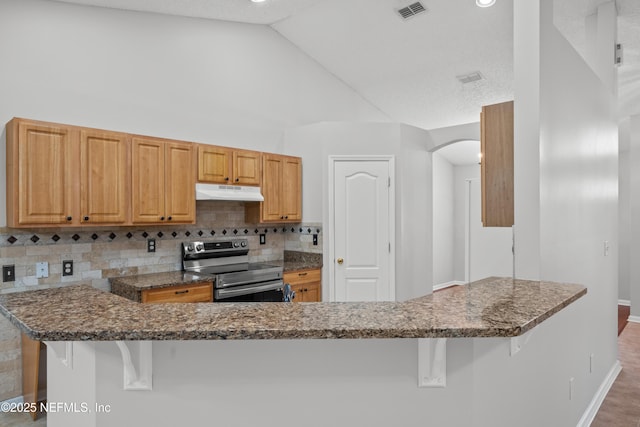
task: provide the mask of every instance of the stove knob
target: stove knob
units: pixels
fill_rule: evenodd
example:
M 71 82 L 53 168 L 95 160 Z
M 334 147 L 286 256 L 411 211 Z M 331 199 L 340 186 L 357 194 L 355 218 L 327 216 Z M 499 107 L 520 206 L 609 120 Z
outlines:
M 202 244 L 198 244 L 196 247 L 196 251 L 201 251 L 203 250 L 203 246 Z
M 188 251 L 190 252 L 194 250 L 194 246 L 191 244 L 189 244 L 187 248 Z
M 236 248 L 239 247 L 239 243 L 238 242 L 234 242 L 233 246 Z
M 241 244 L 242 247 L 246 247 L 247 246 L 247 242 L 246 241 L 242 241 Z

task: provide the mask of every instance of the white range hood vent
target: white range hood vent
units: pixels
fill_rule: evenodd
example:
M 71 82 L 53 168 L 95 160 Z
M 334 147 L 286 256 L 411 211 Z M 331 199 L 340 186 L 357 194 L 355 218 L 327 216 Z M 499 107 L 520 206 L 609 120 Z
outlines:
M 196 200 L 217 200 L 240 201 L 264 201 L 264 198 L 260 192 L 260 187 L 248 186 L 243 186 L 221 185 L 196 183 Z

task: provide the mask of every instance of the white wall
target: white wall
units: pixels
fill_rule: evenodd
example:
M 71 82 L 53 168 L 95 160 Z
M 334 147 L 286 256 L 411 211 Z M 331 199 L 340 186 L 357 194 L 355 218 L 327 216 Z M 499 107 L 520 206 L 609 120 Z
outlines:
M 465 281 L 466 261 L 467 253 L 466 238 L 465 236 L 468 225 L 467 217 L 468 213 L 468 188 L 467 180 L 472 179 L 480 179 L 480 169 L 479 165 L 466 165 L 464 166 L 455 166 L 454 169 L 454 280 L 459 281 Z
M 330 213 L 328 209 L 328 158 L 332 155 L 394 155 L 396 160 L 396 298 L 401 300 L 430 293 L 433 285 L 432 259 L 431 154 L 427 151 L 434 146 L 428 132 L 406 125 L 379 123 L 358 123 L 326 122 L 287 130 L 285 136 L 284 151 L 303 158 L 303 221 L 308 222 L 323 222 L 326 226 Z M 333 260 L 327 259 L 331 237 L 327 234 L 325 238 L 323 276 L 327 285 Z M 328 286 L 323 286 L 324 299 L 329 299 Z
M 630 171 L 629 186 L 630 197 L 629 210 L 632 221 L 629 230 L 630 241 L 629 252 L 629 277 L 631 308 L 631 315 L 635 316 L 635 320 L 639 320 L 640 312 L 640 263 L 637 262 L 640 257 L 640 224 L 637 222 L 640 217 L 640 115 L 634 115 L 629 118 L 629 167 Z
M 574 425 L 616 361 L 617 241 L 617 125 L 613 119 L 612 94 L 593 71 L 553 26 L 552 0 L 516 0 L 514 4 L 515 30 L 515 132 L 516 276 L 582 283 L 588 287 L 588 294 L 571 319 L 573 333 L 554 339 L 570 344 L 569 350 L 557 355 L 553 365 L 547 368 L 557 375 L 561 399 L 556 405 L 544 409 L 556 414 L 557 425 Z M 607 37 L 613 46 L 614 34 L 605 30 L 611 25 L 599 29 L 598 37 Z M 572 377 L 574 393 L 571 403 L 566 394 Z M 605 240 L 611 242 L 609 256 L 604 256 L 603 245 Z M 519 380 L 527 382 L 534 373 L 528 373 Z M 594 362 L 592 373 L 588 367 L 591 354 Z
M 633 225 L 631 213 L 630 185 L 631 173 L 639 168 L 637 167 L 631 169 L 630 164 L 631 118 L 628 117 L 620 122 L 618 136 L 619 156 L 618 160 L 619 174 L 618 184 L 619 204 L 618 219 L 619 223 L 618 238 L 619 265 L 618 270 L 618 299 L 631 301 L 630 280 L 630 254 L 632 241 L 631 238 L 631 233 Z
M 454 215 L 455 211 L 454 200 L 455 196 L 454 183 L 454 166 L 445 158 L 437 152 L 432 154 L 433 172 L 432 186 L 433 191 L 433 285 L 445 284 L 454 280 Z
M 5 60 L 0 79 L 0 125 L 15 116 L 222 145 L 279 152 L 282 147 L 282 135 L 285 128 L 326 120 L 385 121 L 389 119 L 268 26 L 195 19 L 83 6 L 40 0 L 3 0 L 0 4 L 0 56 Z M 4 200 L 4 174 L 0 174 L 0 199 Z M 5 224 L 5 210 L 0 208 L 0 224 Z M 0 163 L 4 164 L 4 148 L 1 148 Z

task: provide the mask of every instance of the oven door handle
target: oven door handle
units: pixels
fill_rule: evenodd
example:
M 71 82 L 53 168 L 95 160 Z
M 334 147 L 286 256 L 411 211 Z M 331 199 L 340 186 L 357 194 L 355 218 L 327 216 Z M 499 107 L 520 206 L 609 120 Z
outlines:
M 252 286 L 241 286 L 230 288 L 216 289 L 215 294 L 218 300 L 239 296 L 262 292 L 273 290 L 278 290 L 276 289 L 281 288 L 285 285 L 281 279 L 277 281 L 267 282 L 258 286 L 250 285 Z

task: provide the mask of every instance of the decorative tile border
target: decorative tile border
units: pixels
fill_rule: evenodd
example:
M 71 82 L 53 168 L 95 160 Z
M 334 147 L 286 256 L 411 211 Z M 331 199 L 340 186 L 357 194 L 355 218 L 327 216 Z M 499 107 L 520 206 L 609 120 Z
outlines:
M 182 228 L 154 227 L 142 229 L 135 229 L 127 228 L 98 230 L 94 228 L 86 230 L 75 230 L 54 229 L 50 230 L 40 229 L 36 230 L 6 229 L 0 232 L 0 247 L 9 247 L 39 245 L 72 244 L 123 241 L 141 241 L 151 238 L 166 240 L 191 240 L 199 238 L 208 239 L 221 239 L 271 233 L 308 235 L 322 233 L 322 227 L 317 224 L 296 224 L 294 225 L 276 226 L 254 225 L 250 226 L 215 228 L 215 229 L 195 227 Z

